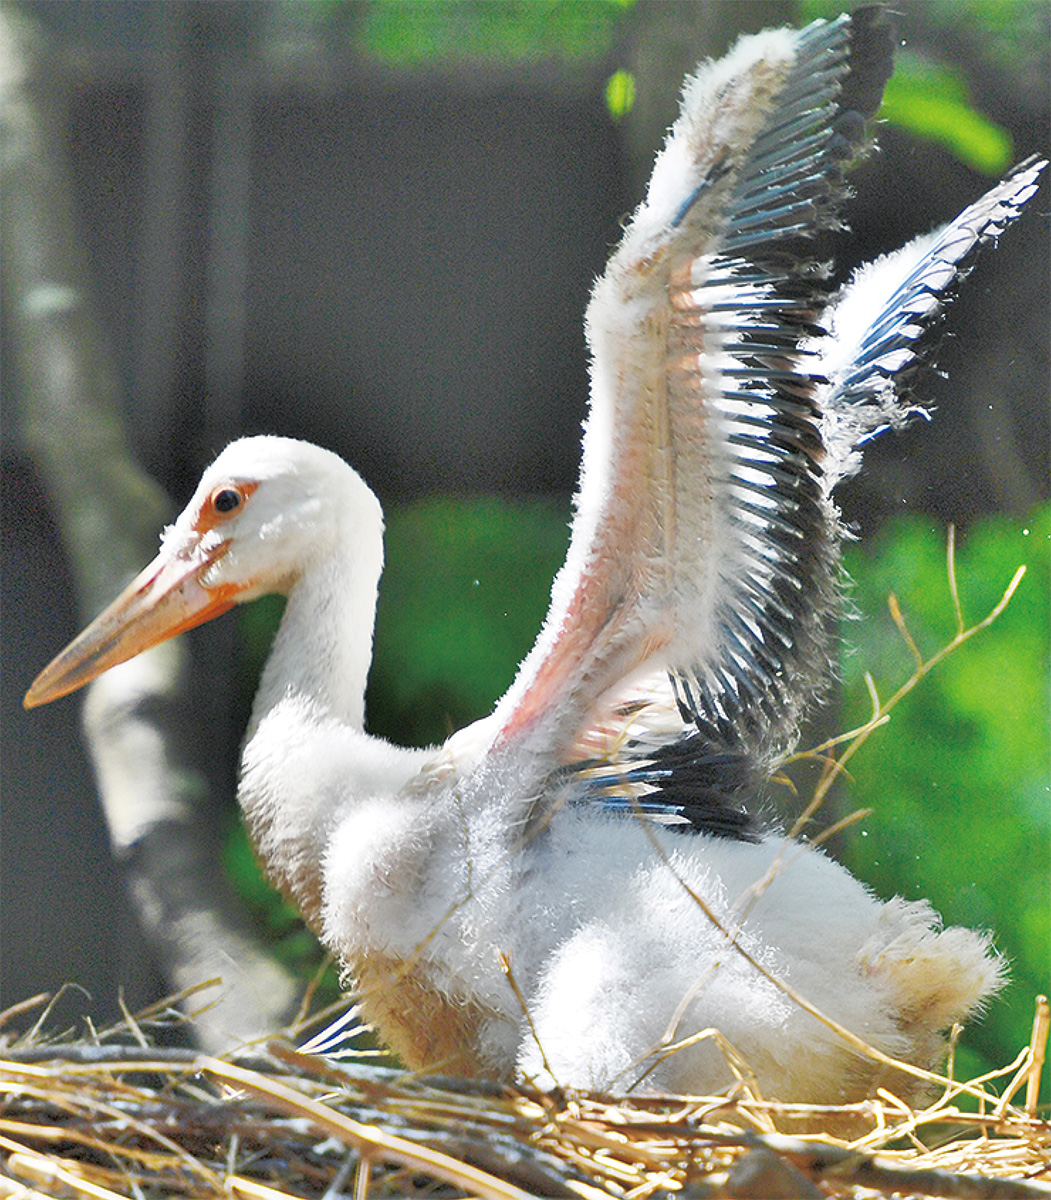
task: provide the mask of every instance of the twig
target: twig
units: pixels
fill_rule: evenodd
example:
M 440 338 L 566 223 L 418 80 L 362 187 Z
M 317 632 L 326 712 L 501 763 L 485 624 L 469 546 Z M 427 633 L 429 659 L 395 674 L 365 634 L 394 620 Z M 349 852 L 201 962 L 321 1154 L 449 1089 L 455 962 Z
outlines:
M 888 608 L 902 638 L 915 661 L 915 668 L 886 702 L 881 700 L 871 676 L 866 674 L 865 679 L 872 703 L 872 715 L 863 725 L 848 733 L 820 744 L 812 749 L 791 755 L 782 764 L 800 759 L 826 756 L 829 750 L 845 742 L 846 747 L 839 759 L 831 758 L 832 767 L 822 778 L 813 798 L 790 831 L 790 837 L 797 837 L 823 802 L 833 783 L 845 771 L 846 765 L 876 729 L 886 723 L 892 710 L 937 666 L 967 641 L 993 623 L 1006 608 L 1026 572 L 1026 565 L 1019 566 L 997 603 L 984 618 L 969 627 L 965 625 L 959 598 L 955 567 L 955 532 L 950 526 L 947 551 L 947 567 L 956 627 L 953 637 L 929 658 L 925 659 L 909 629 L 893 592 L 888 597 Z
M 1051 1197 L 1051 1184 L 932 1169 L 917 1169 L 841 1147 L 814 1143 L 777 1134 L 753 1135 L 752 1141 L 765 1146 L 819 1179 L 873 1188 L 879 1191 L 900 1194 L 914 1193 L 931 1197 L 949 1197 L 953 1200 L 1024 1200 Z
M 356 1121 L 286 1086 L 264 1076 L 211 1058 L 201 1058 L 199 1068 L 230 1086 L 246 1089 L 269 1100 L 277 1107 L 293 1116 L 307 1119 L 330 1135 L 355 1146 L 359 1154 L 373 1156 L 432 1176 L 490 1200 L 529 1200 L 527 1193 L 490 1174 L 441 1153 Z
M 1046 1058 L 1047 1047 L 1051 1025 L 1051 1005 L 1045 995 L 1037 995 L 1036 1000 L 1036 1007 L 1030 1045 L 1030 1055 L 1031 1059 L 1026 1082 L 1025 1110 L 1030 1117 L 1035 1118 L 1041 1079 L 1042 1068 Z

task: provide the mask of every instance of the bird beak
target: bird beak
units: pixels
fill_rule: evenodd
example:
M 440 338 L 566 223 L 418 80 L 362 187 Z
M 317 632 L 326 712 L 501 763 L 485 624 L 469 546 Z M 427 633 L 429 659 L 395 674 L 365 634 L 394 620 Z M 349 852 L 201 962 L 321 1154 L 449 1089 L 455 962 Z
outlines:
M 224 541 L 205 555 L 198 553 L 189 558 L 162 550 L 155 560 L 67 647 L 39 674 L 24 697 L 24 707 L 31 708 L 56 700 L 89 683 L 105 671 L 178 634 L 222 614 L 232 607 L 241 588 L 228 585 L 206 589 L 200 578 L 226 552 L 229 543 Z

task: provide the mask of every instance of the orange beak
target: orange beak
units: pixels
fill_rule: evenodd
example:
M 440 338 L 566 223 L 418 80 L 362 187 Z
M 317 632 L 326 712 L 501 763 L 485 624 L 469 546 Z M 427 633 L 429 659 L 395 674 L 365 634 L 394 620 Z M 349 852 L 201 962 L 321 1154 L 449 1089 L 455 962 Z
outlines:
M 64 650 L 36 678 L 23 699 L 26 709 L 45 704 L 75 691 L 109 669 L 178 634 L 224 613 L 235 604 L 240 587 L 204 588 L 199 579 L 226 551 L 229 543 L 223 542 L 206 556 L 189 559 L 161 551 L 157 558 Z

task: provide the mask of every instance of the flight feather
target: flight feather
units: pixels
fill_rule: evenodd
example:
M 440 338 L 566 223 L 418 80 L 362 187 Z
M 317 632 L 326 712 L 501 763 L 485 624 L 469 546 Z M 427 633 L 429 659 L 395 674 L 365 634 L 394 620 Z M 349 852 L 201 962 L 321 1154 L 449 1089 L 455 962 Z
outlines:
M 857 465 L 865 439 L 917 411 L 901 399 L 928 332 L 979 245 L 1000 233 L 1034 191 L 1041 164 L 1025 164 L 948 227 L 913 243 L 834 295 L 814 236 L 841 223 L 845 165 L 860 153 L 892 66 L 893 34 L 878 10 L 858 9 L 851 16 L 743 39 L 725 59 L 705 66 L 685 84 L 681 112 L 656 163 L 648 192 L 593 293 L 587 316 L 592 388 L 570 551 L 555 586 L 545 629 L 495 716 L 498 740 L 558 750 L 560 785 L 541 793 L 678 816 L 707 831 L 742 838 L 756 837 L 755 818 L 738 803 L 793 743 L 801 717 L 829 678 L 829 624 L 835 610 L 839 520 L 830 492 Z

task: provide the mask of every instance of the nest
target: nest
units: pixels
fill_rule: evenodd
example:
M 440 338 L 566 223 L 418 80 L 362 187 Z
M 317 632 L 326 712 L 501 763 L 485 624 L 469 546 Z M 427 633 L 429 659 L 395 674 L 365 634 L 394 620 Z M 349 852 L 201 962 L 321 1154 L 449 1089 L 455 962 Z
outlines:
M 744 1082 L 722 1096 L 688 1097 L 571 1094 L 415 1075 L 361 1062 L 337 1063 L 273 1042 L 261 1052 L 223 1060 L 150 1044 L 150 1032 L 171 1009 L 159 1009 L 88 1040 L 45 1041 L 38 1030 L 0 1046 L 0 1197 L 170 1198 L 279 1200 L 432 1196 L 638 1198 L 679 1193 L 692 1199 L 793 1197 L 1051 1197 L 1051 1123 L 1037 1117 L 1037 1095 L 1048 1034 L 1048 1003 L 1039 996 L 1032 1040 L 1009 1066 L 965 1083 L 944 1077 L 937 1100 L 917 1112 L 886 1092 L 861 1104 L 840 1107 L 779 1104 L 761 1097 Z M 848 1121 L 863 1132 L 848 1142 L 825 1134 L 791 1135 L 783 1130 L 841 1127 Z M 38 998 L 0 1016 L 3 1021 L 47 998 Z

